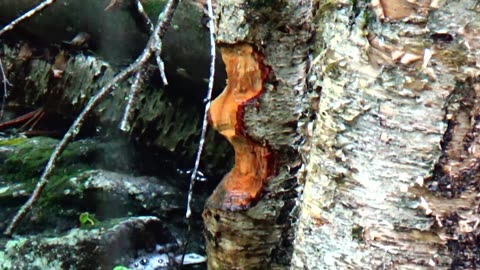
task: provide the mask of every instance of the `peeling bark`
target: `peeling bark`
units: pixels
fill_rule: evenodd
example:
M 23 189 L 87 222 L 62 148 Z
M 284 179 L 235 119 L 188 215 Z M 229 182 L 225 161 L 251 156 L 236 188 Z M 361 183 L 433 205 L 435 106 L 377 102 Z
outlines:
M 336 1 L 332 4 L 324 3 L 319 14 L 317 46 L 325 49 L 314 59 L 309 79 L 312 84 L 322 88 L 318 118 L 315 122 L 313 142 L 306 169 L 307 174 L 301 213 L 296 234 L 292 269 L 470 269 L 478 267 L 478 200 L 473 198 L 478 192 L 476 176 L 477 166 L 476 142 L 478 137 L 476 128 L 479 50 L 477 34 L 472 25 L 478 25 L 480 17 L 474 1 L 383 1 L 370 2 Z

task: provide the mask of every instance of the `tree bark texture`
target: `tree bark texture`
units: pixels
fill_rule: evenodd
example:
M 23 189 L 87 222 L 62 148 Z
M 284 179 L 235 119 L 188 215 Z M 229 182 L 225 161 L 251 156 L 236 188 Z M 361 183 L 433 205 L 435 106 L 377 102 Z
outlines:
M 378 1 L 318 1 L 316 54 L 308 80 L 314 87 L 322 87 L 318 117 L 314 124 L 312 144 L 306 168 L 306 182 L 296 234 L 291 269 L 473 269 L 480 266 L 478 247 L 479 234 L 478 201 L 478 125 L 480 84 L 479 75 L 480 46 L 478 35 L 480 19 L 477 1 L 399 1 L 382 0 Z
M 303 137 L 303 129 L 309 115 L 309 96 L 305 80 L 308 67 L 309 41 L 312 36 L 312 8 L 311 1 L 269 1 L 228 0 L 217 2 L 216 17 L 216 42 L 221 47 L 227 73 L 227 86 L 224 91 L 212 104 L 210 116 L 213 127 L 229 140 L 235 150 L 235 165 L 222 181 L 209 199 L 203 215 L 204 219 L 209 269 L 285 269 L 289 264 L 291 254 L 292 228 L 290 224 L 294 214 L 299 185 L 297 173 L 301 165 L 301 157 L 297 149 Z

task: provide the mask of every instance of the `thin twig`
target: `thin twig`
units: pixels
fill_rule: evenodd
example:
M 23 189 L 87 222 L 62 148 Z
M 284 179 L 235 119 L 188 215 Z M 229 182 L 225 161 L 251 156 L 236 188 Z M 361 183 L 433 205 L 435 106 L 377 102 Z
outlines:
M 120 129 L 125 132 L 128 132 L 131 128 L 130 124 L 131 120 L 132 113 L 133 107 L 134 102 L 142 84 L 143 69 L 139 69 L 136 73 L 134 77 L 134 81 L 130 89 L 130 91 L 128 97 L 127 105 L 126 105 L 124 114 L 120 125 Z
M 157 37 L 155 55 L 155 57 L 158 67 L 162 82 L 165 86 L 169 84 L 168 83 L 165 73 L 164 68 L 164 63 L 162 59 L 161 58 L 162 44 L 161 39 Z M 143 19 L 147 27 L 152 34 L 153 31 L 153 25 L 150 19 L 146 13 L 140 0 L 136 0 L 137 4 L 137 11 L 139 12 Z
M 27 12 L 10 23 L 0 30 L 0 36 L 6 32 L 13 29 L 16 25 L 25 20 L 31 17 L 48 6 L 54 3 L 57 0 L 46 0 Z
M 215 38 L 214 36 L 215 30 L 212 4 L 211 0 L 207 0 L 208 13 L 209 19 L 210 41 L 211 51 L 210 74 L 207 95 L 205 99 L 206 102 L 202 127 L 195 163 L 190 179 L 190 184 L 188 193 L 187 206 L 186 217 L 188 225 L 188 228 L 186 240 L 182 254 L 180 265 L 182 267 L 184 262 L 185 256 L 190 239 L 191 231 L 191 202 L 193 194 L 193 189 L 197 174 L 201 156 L 204 146 L 206 133 L 208 125 L 208 110 L 210 109 L 212 92 L 213 92 L 213 87 L 215 70 L 216 52 Z
M 120 125 L 120 129 L 125 132 L 128 132 L 131 128 L 130 123 L 131 121 L 132 109 L 135 99 L 137 95 L 140 90 L 142 83 L 143 69 L 136 72 L 134 81 L 131 88 L 128 96 L 128 100 L 122 120 Z M 154 35 L 156 39 L 154 44 L 155 50 L 155 56 L 158 66 L 161 77 L 164 85 L 168 84 L 164 70 L 164 64 L 160 56 L 160 53 L 162 49 L 162 44 L 160 39 L 158 35 Z M 136 0 L 137 10 L 142 17 L 146 26 L 151 34 L 155 32 L 155 27 L 150 19 L 146 13 L 140 0 Z
M 97 94 L 91 98 L 83 110 L 76 119 L 62 139 L 56 147 L 51 156 L 43 172 L 41 177 L 28 201 L 22 206 L 10 223 L 4 233 L 6 236 L 11 236 L 13 231 L 39 198 L 47 183 L 56 162 L 68 144 L 78 133 L 86 117 L 104 97 L 106 97 L 115 86 L 147 63 L 151 57 L 155 49 L 155 42 L 157 37 L 162 38 L 169 25 L 178 4 L 182 0 L 169 0 L 164 10 L 164 16 L 160 16 L 154 32 L 150 37 L 146 47 L 140 56 L 136 59 L 134 63 L 120 72 L 111 80 L 105 86 L 101 88 Z
M 162 59 L 161 60 L 162 44 L 162 37 L 159 35 L 156 36 L 155 45 L 155 56 L 159 70 L 162 81 L 165 86 L 169 84 L 168 83 L 165 73 L 164 68 L 164 63 Z M 160 14 L 158 20 L 161 20 L 161 16 L 164 14 Z M 168 14 L 165 14 L 165 16 L 168 16 Z
M 151 33 L 155 32 L 154 31 L 154 26 L 152 22 L 146 13 L 140 0 L 136 0 L 137 8 L 137 10 L 142 17 L 144 21 L 150 32 Z
M 201 156 L 203 150 L 208 123 L 207 116 L 211 103 L 211 99 L 213 88 L 215 70 L 216 52 L 215 40 L 214 33 L 215 33 L 213 17 L 213 11 L 212 4 L 211 0 L 207 0 L 209 21 L 210 39 L 211 52 L 210 73 L 206 102 L 201 134 L 197 153 L 194 167 L 190 179 L 190 183 L 188 195 L 187 204 L 186 218 L 189 218 L 191 215 L 191 202 L 192 198 L 193 188 L 199 165 Z
M 1 106 L 0 111 L 0 118 L 2 118 L 3 117 L 6 100 L 6 99 L 8 96 L 7 84 L 8 85 L 10 85 L 6 76 L 5 71 L 2 63 L 0 59 L 0 69 L 2 77 L 3 90 L 3 94 Z
M 162 59 L 161 58 L 162 45 L 160 39 L 158 42 L 158 48 L 155 52 L 155 55 L 157 63 L 162 81 L 162 82 L 165 86 L 169 84 L 168 83 L 165 72 L 164 67 L 164 63 Z

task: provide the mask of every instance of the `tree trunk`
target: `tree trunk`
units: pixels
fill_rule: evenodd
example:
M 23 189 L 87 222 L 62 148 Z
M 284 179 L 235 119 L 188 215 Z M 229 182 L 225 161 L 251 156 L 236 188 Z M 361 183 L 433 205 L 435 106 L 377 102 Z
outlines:
M 317 48 L 322 48 L 314 60 L 308 81 L 322 89 L 318 117 L 315 124 L 312 146 L 306 168 L 307 173 L 301 212 L 295 239 L 292 269 L 472 269 L 480 266 L 478 249 L 479 231 L 478 173 L 479 169 L 478 134 L 480 81 L 479 76 L 480 44 L 478 38 L 480 19 L 477 1 L 412 1 L 382 0 L 369 3 L 362 1 L 334 1 L 319 3 Z
M 298 183 L 296 174 L 302 161 L 296 147 L 301 139 L 302 126 L 297 123 L 303 119 L 308 108 L 305 79 L 309 54 L 307 41 L 311 38 L 312 1 L 250 1 L 226 0 L 217 2 L 216 41 L 221 47 L 227 73 L 227 86 L 224 91 L 212 104 L 209 114 L 213 127 L 229 140 L 235 151 L 235 165 L 224 178 L 208 201 L 204 214 L 209 269 L 259 269 L 284 268 L 288 266 L 291 253 L 292 229 L 290 225 L 296 201 Z

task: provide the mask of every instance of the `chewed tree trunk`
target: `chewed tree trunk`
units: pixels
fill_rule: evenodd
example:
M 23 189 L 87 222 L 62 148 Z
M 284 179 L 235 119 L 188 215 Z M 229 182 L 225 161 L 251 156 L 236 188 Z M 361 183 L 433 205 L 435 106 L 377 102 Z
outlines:
M 477 1 L 399 1 L 382 0 L 369 3 L 362 1 L 337 1 L 320 3 L 317 48 L 323 48 L 314 59 L 309 81 L 322 88 L 318 117 L 315 124 L 312 146 L 306 170 L 306 183 L 295 242 L 291 269 L 472 269 L 480 267 L 480 256 L 478 252 L 479 230 L 479 138 L 480 52 L 479 32 L 480 19 Z
M 311 37 L 312 1 L 229 1 L 217 1 L 216 41 L 221 50 L 227 73 L 227 85 L 224 91 L 212 104 L 209 114 L 212 126 L 231 143 L 235 151 L 235 165 L 218 186 L 207 203 L 204 215 L 207 244 L 208 264 L 210 269 L 266 269 L 288 265 L 291 252 L 292 230 L 290 217 L 296 201 L 298 183 L 296 174 L 301 163 L 300 155 L 295 147 L 301 140 L 301 122 L 308 110 L 306 82 L 309 48 L 307 42 Z

